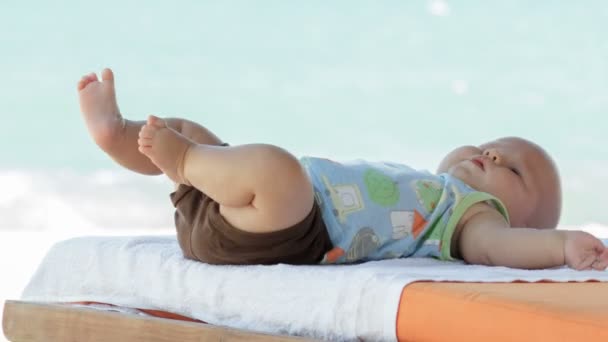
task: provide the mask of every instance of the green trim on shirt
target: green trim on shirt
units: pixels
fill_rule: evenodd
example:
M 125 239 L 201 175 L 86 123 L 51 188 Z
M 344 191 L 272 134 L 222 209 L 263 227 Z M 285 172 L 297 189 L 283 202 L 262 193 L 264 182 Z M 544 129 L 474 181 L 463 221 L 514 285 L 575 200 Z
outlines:
M 490 201 L 509 223 L 509 218 L 508 213 L 503 203 L 495 197 L 487 193 L 481 192 L 474 192 L 467 195 L 460 200 L 453 209 L 453 213 L 449 219 L 446 227 L 442 235 L 441 242 L 441 260 L 457 260 L 451 256 L 451 242 L 456 226 L 466 211 L 474 204 L 485 201 Z

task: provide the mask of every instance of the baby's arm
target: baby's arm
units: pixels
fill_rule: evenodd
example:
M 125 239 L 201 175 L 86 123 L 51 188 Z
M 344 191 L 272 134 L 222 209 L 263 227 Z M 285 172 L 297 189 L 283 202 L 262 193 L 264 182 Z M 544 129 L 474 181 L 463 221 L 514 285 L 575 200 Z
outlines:
M 453 240 L 453 244 L 456 248 L 455 255 L 464 259 L 467 263 L 530 269 L 538 269 L 566 265 L 575 269 L 592 269 L 604 270 L 608 265 L 608 250 L 600 240 L 587 233 L 580 231 L 565 231 L 549 229 L 517 228 L 511 228 L 503 217 L 493 208 L 486 204 L 480 203 L 471 207 L 464 216 L 460 223 Z

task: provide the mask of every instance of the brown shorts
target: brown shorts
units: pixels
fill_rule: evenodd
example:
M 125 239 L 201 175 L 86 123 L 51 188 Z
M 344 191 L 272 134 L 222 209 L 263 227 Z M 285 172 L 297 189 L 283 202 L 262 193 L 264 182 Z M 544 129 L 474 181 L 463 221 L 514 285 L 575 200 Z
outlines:
M 290 264 L 318 264 L 322 259 L 325 253 L 331 249 L 332 245 L 324 223 L 321 216 L 321 211 L 316 201 L 309 215 L 299 223 L 284 230 L 268 233 L 252 233 L 241 230 L 228 223 L 219 212 L 219 204 L 194 187 L 181 184 L 170 196 L 175 208 L 175 222 L 179 244 L 186 258 L 200 261 L 211 264 L 236 264 L 240 265 L 285 263 Z

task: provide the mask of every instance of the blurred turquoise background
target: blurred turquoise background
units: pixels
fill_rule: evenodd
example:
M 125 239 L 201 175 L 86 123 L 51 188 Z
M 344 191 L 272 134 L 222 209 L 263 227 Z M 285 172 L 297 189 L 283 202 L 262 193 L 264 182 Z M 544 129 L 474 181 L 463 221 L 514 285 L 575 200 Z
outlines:
M 322 155 L 340 159 L 361 158 L 394 160 L 433 171 L 443 155 L 456 145 L 481 143 L 499 136 L 518 135 L 538 142 L 554 156 L 562 172 L 565 195 L 562 224 L 608 223 L 604 194 L 608 187 L 608 38 L 608 1 L 565 2 L 543 1 L 156 1 L 127 2 L 114 0 L 99 2 L 65 1 L 52 2 L 4 0 L 0 5 L 0 116 L 0 229 L 42 229 L 64 225 L 113 228 L 127 226 L 158 227 L 171 225 L 168 181 L 125 173 L 91 142 L 80 116 L 75 85 L 83 74 L 109 66 L 115 70 L 120 111 L 127 117 L 141 119 L 151 113 L 163 116 L 183 116 L 202 123 L 231 144 L 263 142 L 281 145 L 298 155 Z

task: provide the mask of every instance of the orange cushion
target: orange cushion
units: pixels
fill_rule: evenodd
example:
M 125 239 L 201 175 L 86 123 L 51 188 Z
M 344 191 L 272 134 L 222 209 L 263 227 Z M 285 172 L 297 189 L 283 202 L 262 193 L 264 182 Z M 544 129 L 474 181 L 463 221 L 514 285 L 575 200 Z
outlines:
M 529 340 L 540 341 L 608 341 L 608 282 L 564 283 L 456 283 L 418 282 L 406 286 L 402 292 L 397 320 L 397 334 L 399 341 L 480 341 L 505 342 Z

